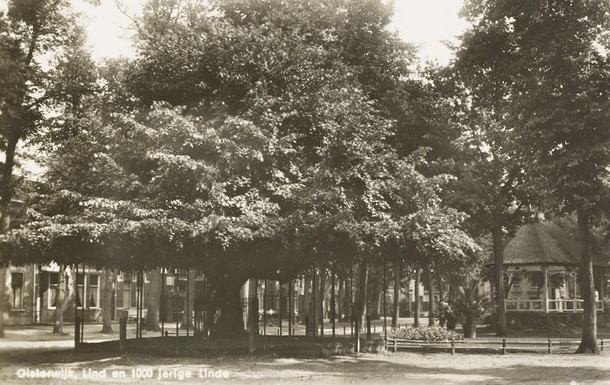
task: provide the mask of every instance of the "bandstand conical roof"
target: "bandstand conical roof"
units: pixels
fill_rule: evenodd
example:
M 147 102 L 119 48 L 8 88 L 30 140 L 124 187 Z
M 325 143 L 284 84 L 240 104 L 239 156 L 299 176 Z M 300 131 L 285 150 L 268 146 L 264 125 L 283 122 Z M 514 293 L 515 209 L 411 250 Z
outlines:
M 507 244 L 504 250 L 504 264 L 508 266 L 538 265 L 577 266 L 581 265 L 581 259 L 579 253 L 580 246 L 578 241 L 575 237 L 555 223 L 550 221 L 540 223 L 526 224 L 520 227 L 514 238 Z M 600 266 L 605 264 L 601 262 L 600 258 L 594 252 L 593 257 L 594 264 Z

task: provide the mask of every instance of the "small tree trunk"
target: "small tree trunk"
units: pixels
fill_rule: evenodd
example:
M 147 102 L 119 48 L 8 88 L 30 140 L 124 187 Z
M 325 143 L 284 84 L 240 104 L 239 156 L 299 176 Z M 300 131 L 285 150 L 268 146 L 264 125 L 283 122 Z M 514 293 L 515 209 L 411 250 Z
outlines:
M 363 259 L 360 264 L 359 268 L 358 285 L 356 292 L 356 296 L 354 310 L 355 319 L 357 319 L 360 327 L 366 325 L 366 303 L 367 297 L 368 275 L 368 263 Z
M 507 328 L 505 306 L 504 274 L 503 253 L 503 241 L 502 228 L 499 226 L 495 226 L 492 230 L 493 250 L 495 265 L 496 307 L 496 314 L 497 318 L 496 331 L 496 336 L 507 336 Z
M 338 307 L 337 314 L 337 318 L 341 320 L 344 316 L 345 310 L 344 302 L 345 292 L 345 280 L 342 278 L 339 279 L 338 290 L 338 294 L 336 299 L 337 307 Z
M 448 281 L 449 286 L 448 293 L 448 303 L 451 305 L 453 305 L 455 301 L 456 286 L 453 279 L 450 278 Z
M 382 287 L 383 283 L 379 276 L 379 272 L 376 268 L 375 270 L 371 271 L 369 275 L 375 274 L 375 279 L 369 279 L 370 303 L 369 316 L 374 320 L 380 319 L 381 315 L 381 307 Z
M 346 294 L 344 298 L 345 302 L 344 309 L 345 307 L 345 321 L 353 321 L 353 297 L 354 299 L 353 290 L 353 281 L 351 275 L 345 282 L 345 288 L 346 286 L 345 292 Z M 351 266 L 350 269 L 354 269 Z
M 6 146 L 4 150 L 5 156 L 5 160 L 2 166 L 2 172 L 0 188 L 0 234 L 4 234 L 9 230 L 11 221 L 10 210 L 10 205 L 13 195 L 13 171 L 17 144 L 19 139 L 17 135 L 12 135 L 7 139 Z M 0 338 L 4 338 L 4 320 L 6 308 L 8 304 L 6 303 L 8 290 L 6 286 L 6 269 L 0 268 L 0 297 Z
M 436 278 L 437 282 L 437 285 L 439 293 L 439 301 L 441 302 L 445 300 L 444 296 L 445 294 L 443 281 L 440 273 L 438 273 Z
M 597 333 L 594 274 L 591 250 L 591 243 L 590 220 L 589 213 L 583 210 L 578 210 L 577 219 L 581 248 L 583 287 L 583 325 L 581 343 L 576 353 L 600 353 L 597 344 Z
M 304 282 L 304 294 L 302 304 L 301 303 L 302 308 L 303 320 L 305 324 L 306 332 L 310 330 L 311 322 L 311 314 L 312 316 L 311 307 L 311 297 L 312 293 L 311 280 L 310 274 L 312 273 L 307 272 L 304 276 L 302 281 Z
M 429 309 L 428 326 L 434 326 L 434 307 L 433 284 L 433 280 L 429 265 L 426 268 L 426 283 L 428 292 L 429 304 Z
M 0 267 L 0 338 L 4 338 L 5 334 L 4 333 L 4 317 L 6 305 L 6 292 L 7 294 L 6 285 L 6 279 L 7 269 Z
M 414 292 L 415 296 L 414 311 L 414 326 L 419 328 L 420 324 L 420 319 L 419 315 L 420 311 L 420 302 L 419 300 L 420 288 L 421 268 L 417 267 L 415 275 L 415 288 Z
M 58 282 L 56 295 L 55 318 L 53 330 L 53 334 L 64 334 L 63 327 L 63 319 L 65 296 L 66 289 L 65 280 L 65 265 L 60 265 L 59 269 L 58 278 Z
M 314 268 L 312 272 L 312 280 L 311 285 L 312 289 L 311 304 L 311 314 L 309 318 L 310 322 L 310 329 L 313 336 L 317 336 L 318 334 L 319 309 L 318 305 L 319 291 L 319 276 L 316 268 Z
M 326 299 L 325 297 L 327 292 L 326 289 L 326 268 L 321 266 L 320 269 L 320 276 L 319 280 L 320 284 L 319 289 L 319 316 L 318 316 L 320 327 L 320 333 L 322 336 L 324 332 L 323 328 L 325 316 L 325 303 Z
M 112 272 L 108 269 L 103 269 L 102 303 L 102 326 L 101 333 L 113 333 L 112 324 L 112 310 L 113 284 L 114 276 Z
M 400 298 L 401 267 L 400 260 L 397 256 L 394 260 L 394 279 L 393 302 L 392 323 L 392 327 L 395 328 L 398 326 L 399 313 L 400 307 L 399 296 Z
M 463 334 L 465 338 L 472 338 L 473 335 L 474 319 L 471 314 L 467 314 L 465 317 L 465 321 L 463 325 Z

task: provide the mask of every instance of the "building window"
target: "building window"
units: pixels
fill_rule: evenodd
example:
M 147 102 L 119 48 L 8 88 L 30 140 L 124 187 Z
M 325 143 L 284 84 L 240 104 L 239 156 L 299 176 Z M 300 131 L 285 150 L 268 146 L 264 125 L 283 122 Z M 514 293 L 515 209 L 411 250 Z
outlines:
M 55 309 L 57 305 L 57 297 L 59 277 L 59 273 L 55 272 L 49 272 L 48 299 L 48 309 Z
M 87 308 L 98 308 L 99 306 L 100 289 L 99 280 L 99 274 L 95 273 L 88 274 L 87 298 Z
M 19 310 L 24 310 L 23 296 L 24 276 L 24 272 L 11 272 L 11 303 L 12 309 Z

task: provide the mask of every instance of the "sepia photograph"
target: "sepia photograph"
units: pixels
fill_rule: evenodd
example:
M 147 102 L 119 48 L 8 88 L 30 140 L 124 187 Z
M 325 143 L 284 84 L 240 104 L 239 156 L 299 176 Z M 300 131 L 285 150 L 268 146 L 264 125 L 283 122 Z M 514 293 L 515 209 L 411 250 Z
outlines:
M 201 384 L 553 384 L 610 384 L 610 0 L 0 0 L 0 385 Z

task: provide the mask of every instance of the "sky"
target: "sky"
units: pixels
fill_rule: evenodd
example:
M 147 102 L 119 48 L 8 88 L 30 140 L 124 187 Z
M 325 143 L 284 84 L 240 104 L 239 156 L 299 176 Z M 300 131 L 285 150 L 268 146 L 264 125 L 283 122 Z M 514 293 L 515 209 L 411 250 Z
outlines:
M 451 51 L 445 46 L 444 41 L 455 41 L 455 37 L 465 30 L 467 23 L 457 16 L 464 0 L 394 0 L 395 13 L 391 28 L 395 29 L 403 40 L 416 45 L 419 49 L 419 59 L 423 61 L 430 60 L 437 61 L 441 64 L 447 64 L 451 57 Z M 145 0 L 101 0 L 99 6 L 94 6 L 83 0 L 72 0 L 75 9 L 83 13 L 83 21 L 86 26 L 93 55 L 96 60 L 106 57 L 129 56 L 132 51 L 129 38 L 130 34 L 130 20 L 117 7 L 118 1 L 129 15 L 137 15 Z

